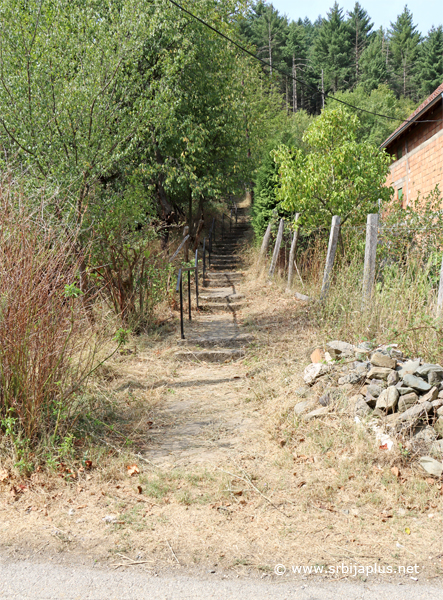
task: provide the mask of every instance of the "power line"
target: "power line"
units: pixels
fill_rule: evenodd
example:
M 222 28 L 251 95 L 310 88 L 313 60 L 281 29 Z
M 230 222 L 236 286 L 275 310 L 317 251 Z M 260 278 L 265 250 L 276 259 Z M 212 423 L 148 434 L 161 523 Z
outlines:
M 402 120 L 401 118 L 374 112 L 351 104 L 343 100 L 341 100 L 329 94 L 323 94 L 319 88 L 296 77 L 290 73 L 276 67 L 272 68 L 282 75 L 290 78 L 298 83 L 314 90 L 314 91 L 322 96 L 326 96 L 335 101 L 354 109 L 371 115 L 405 123 L 413 123 L 413 120 Z M 182 6 L 173 0 L 167 0 L 173 5 L 200 23 L 231 43 L 239 49 L 259 62 L 267 67 L 271 66 L 267 62 L 237 42 L 205 21 Z M 433 123 L 440 122 L 443 120 L 421 120 L 420 123 Z

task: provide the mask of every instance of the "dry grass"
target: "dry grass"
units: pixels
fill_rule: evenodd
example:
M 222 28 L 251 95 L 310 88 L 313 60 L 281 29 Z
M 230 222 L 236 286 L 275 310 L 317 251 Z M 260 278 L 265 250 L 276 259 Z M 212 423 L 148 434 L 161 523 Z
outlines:
M 268 576 L 276 563 L 301 565 L 349 563 L 366 564 L 420 564 L 426 576 L 441 575 L 443 550 L 441 535 L 443 509 L 440 483 L 424 476 L 398 449 L 389 453 L 380 449 L 372 433 L 354 422 L 347 394 L 336 398 L 327 417 L 307 422 L 295 417 L 294 405 L 304 399 L 302 373 L 311 349 L 324 342 L 324 330 L 317 326 L 309 306 L 284 293 L 285 281 L 277 277 L 271 285 L 252 268 L 240 290 L 249 298 L 246 308 L 237 316 L 257 337 L 243 360 L 229 365 L 179 365 L 173 357 L 178 323 L 174 319 L 161 334 L 133 338 L 126 353 L 116 355 L 103 370 L 92 392 L 96 396 L 101 394 L 108 409 L 89 432 L 85 447 L 92 458 L 92 468 L 81 470 L 77 464 L 73 474 L 40 472 L 24 482 L 10 476 L 0 484 L 3 501 L 1 533 L 4 543 L 41 552 L 58 551 L 90 555 L 106 562 L 116 562 L 116 553 L 147 559 L 149 568 L 202 565 L 218 570 L 229 569 L 240 575 L 253 572 Z M 153 449 L 148 442 L 150 422 L 158 426 L 157 445 L 167 445 L 173 432 L 170 420 L 208 419 L 212 415 L 213 426 L 190 436 L 189 461 L 158 463 L 151 458 Z M 194 400 L 193 411 L 175 413 L 176 408 Z M 310 391 L 313 402 L 325 389 L 320 383 Z M 226 413 L 239 415 L 235 424 L 225 428 Z M 127 467 L 136 463 L 140 472 L 130 478 Z M 209 451 L 228 448 L 224 455 Z M 102 521 L 107 516 L 114 516 L 114 522 Z M 192 461 L 193 451 L 202 462 Z

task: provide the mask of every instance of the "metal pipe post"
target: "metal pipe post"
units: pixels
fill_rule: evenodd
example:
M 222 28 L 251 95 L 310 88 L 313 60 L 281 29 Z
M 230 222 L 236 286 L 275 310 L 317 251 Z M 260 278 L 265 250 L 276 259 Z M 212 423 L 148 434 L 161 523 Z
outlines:
M 198 250 L 197 248 L 195 255 L 195 275 L 196 295 L 196 304 L 197 310 L 199 307 L 199 291 L 198 287 L 199 283 L 198 270 Z
M 189 321 L 193 320 L 192 319 L 191 312 L 191 272 L 188 268 L 188 307 Z
M 183 299 L 182 278 L 182 271 L 180 268 L 179 272 L 177 286 L 178 290 L 176 289 L 177 292 L 179 289 L 180 295 L 180 321 L 181 339 L 185 339 L 184 333 L 183 320 Z

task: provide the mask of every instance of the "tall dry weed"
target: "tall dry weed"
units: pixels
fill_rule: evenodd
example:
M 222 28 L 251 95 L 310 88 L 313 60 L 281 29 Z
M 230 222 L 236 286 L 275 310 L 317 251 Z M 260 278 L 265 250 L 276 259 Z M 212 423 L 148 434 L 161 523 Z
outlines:
M 78 262 L 75 250 L 76 238 L 50 226 L 42 216 L 44 210 L 32 210 L 26 207 L 25 199 L 6 182 L 0 190 L 0 429 L 10 441 L 14 450 L 35 444 L 37 440 L 49 435 L 53 436 L 70 426 L 75 418 L 76 406 L 81 385 L 91 368 L 94 352 L 85 334 L 90 327 L 82 305 L 78 286 Z

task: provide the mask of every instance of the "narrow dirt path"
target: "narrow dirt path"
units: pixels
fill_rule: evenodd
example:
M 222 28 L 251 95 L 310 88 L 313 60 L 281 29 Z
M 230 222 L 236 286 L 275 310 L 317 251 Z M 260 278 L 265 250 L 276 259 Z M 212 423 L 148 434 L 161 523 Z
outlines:
M 260 425 L 256 407 L 244 403 L 242 399 L 247 395 L 246 366 L 235 361 L 246 356 L 248 345 L 254 338 L 242 328 L 242 310 L 247 300 L 242 292 L 242 281 L 241 260 L 238 253 L 250 234 L 250 225 L 245 209 L 240 206 L 237 221 L 225 226 L 225 231 L 216 230 L 217 237 L 210 254 L 200 294 L 200 312 L 194 312 L 192 322 L 185 321 L 185 339 L 179 342 L 184 348 L 175 355 L 182 362 L 174 378 L 168 385 L 168 391 L 157 415 L 161 421 L 170 425 L 149 434 L 147 457 L 156 465 L 216 464 L 227 460 L 237 460 L 251 443 L 251 438 L 259 437 Z

